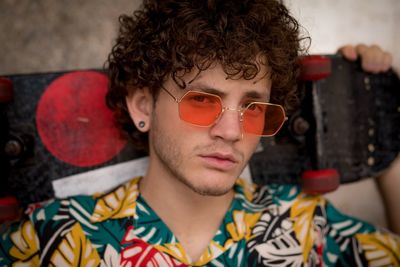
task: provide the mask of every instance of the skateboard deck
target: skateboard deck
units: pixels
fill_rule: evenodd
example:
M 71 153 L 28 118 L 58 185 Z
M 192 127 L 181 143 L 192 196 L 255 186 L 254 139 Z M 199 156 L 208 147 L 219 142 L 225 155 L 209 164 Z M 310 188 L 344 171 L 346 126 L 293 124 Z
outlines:
M 275 138 L 263 139 L 260 152 L 255 154 L 250 164 L 252 176 L 256 183 L 303 183 L 302 179 L 323 177 L 329 180 L 333 170 L 337 171 L 341 183 L 353 182 L 363 178 L 378 176 L 395 159 L 400 150 L 400 82 L 398 76 L 392 71 L 380 74 L 372 74 L 361 71 L 359 62 L 350 62 L 344 59 L 339 54 L 329 56 L 307 56 L 302 61 L 302 71 L 299 85 L 300 103 L 300 109 L 291 115 L 285 126 Z
M 94 187 L 105 181 L 119 182 L 118 177 L 133 177 L 143 173 L 147 161 L 142 160 L 146 155 L 124 139 L 115 127 L 111 111 L 107 109 L 104 99 L 107 88 L 107 78 L 104 72 L 93 70 L 3 76 L 0 83 L 1 154 L 0 159 L 2 178 L 0 182 L 0 198 L 7 195 L 15 196 L 23 206 L 29 203 L 43 201 L 56 195 L 61 196 L 84 192 L 87 187 Z M 272 138 L 263 138 L 257 151 L 249 163 L 252 178 L 257 184 L 276 183 L 301 183 L 301 177 L 328 178 L 335 176 L 343 183 L 379 174 L 400 152 L 400 88 L 398 76 L 392 72 L 376 75 L 362 72 L 357 63 L 347 62 L 339 56 L 323 56 L 319 57 L 308 57 L 302 62 L 303 74 L 299 87 L 301 106 L 298 111 L 291 115 L 278 135 Z M 113 170 L 122 166 L 122 173 Z M 89 180 L 90 186 L 79 181 Z

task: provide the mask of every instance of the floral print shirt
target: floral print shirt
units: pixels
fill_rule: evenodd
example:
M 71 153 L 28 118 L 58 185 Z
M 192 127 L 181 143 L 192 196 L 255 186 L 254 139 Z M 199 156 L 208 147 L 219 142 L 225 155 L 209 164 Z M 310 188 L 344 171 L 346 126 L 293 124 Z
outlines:
M 199 259 L 191 259 L 174 235 L 141 196 L 138 190 L 138 182 L 141 178 L 136 178 L 104 195 L 92 196 L 76 196 L 65 199 L 57 199 L 28 208 L 26 219 L 7 228 L 1 233 L 0 256 L 0 266 L 245 266 L 400 266 L 400 238 L 390 233 L 354 218 L 341 214 L 321 196 L 312 196 L 304 194 L 299 187 L 290 185 L 272 185 L 257 187 L 239 179 L 235 186 L 235 196 L 230 208 L 213 239 Z

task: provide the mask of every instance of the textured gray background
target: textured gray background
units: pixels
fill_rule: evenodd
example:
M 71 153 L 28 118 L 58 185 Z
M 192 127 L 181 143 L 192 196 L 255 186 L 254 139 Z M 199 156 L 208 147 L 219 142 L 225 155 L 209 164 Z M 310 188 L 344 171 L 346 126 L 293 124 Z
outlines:
M 7 74 L 41 72 L 53 70 L 66 70 L 102 67 L 111 48 L 117 28 L 119 13 L 130 13 L 139 5 L 139 1 L 125 0 L 112 1 L 108 0 L 89 0 L 85 1 L 69 0 L 0 0 L 0 74 Z
M 117 27 L 117 18 L 120 13 L 130 13 L 141 4 L 140 0 L 15 0 L 0 0 L 0 74 L 27 73 L 55 70 L 66 70 L 88 68 L 97 68 L 102 66 L 112 45 Z M 368 1 L 360 0 L 309 0 L 305 1 L 291 0 L 284 0 L 287 5 L 308 31 L 313 39 L 310 53 L 333 53 L 339 45 L 358 42 L 371 43 L 378 43 L 394 54 L 394 62 L 396 66 L 400 67 L 400 53 L 397 52 L 400 39 L 398 28 L 400 20 L 400 0 L 372 0 Z

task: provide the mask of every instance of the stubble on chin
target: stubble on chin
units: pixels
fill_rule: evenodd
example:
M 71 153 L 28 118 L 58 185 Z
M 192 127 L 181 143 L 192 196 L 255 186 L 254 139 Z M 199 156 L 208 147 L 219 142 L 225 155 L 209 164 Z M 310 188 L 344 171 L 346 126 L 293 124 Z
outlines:
M 216 143 L 205 147 L 199 145 L 194 147 L 190 155 L 184 155 L 182 152 L 182 146 L 184 146 L 184 141 L 174 136 L 170 136 L 165 131 L 161 131 L 157 119 L 153 117 L 152 128 L 150 134 L 150 138 L 152 141 L 153 151 L 161 164 L 167 175 L 177 180 L 194 192 L 203 196 L 221 196 L 226 194 L 232 190 L 237 177 L 232 178 L 232 182 L 216 186 L 213 184 L 204 184 L 196 185 L 195 181 L 190 180 L 190 176 L 197 176 L 192 172 L 196 170 L 189 170 L 185 163 L 185 162 L 190 162 L 195 157 L 196 153 L 203 151 L 214 151 L 217 147 Z

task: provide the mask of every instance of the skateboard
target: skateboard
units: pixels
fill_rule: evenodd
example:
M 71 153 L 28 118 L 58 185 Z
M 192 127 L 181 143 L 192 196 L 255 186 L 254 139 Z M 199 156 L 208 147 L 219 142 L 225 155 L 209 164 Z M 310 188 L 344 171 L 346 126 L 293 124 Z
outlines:
M 295 113 L 291 114 L 284 128 L 273 138 L 263 139 L 258 153 L 254 155 L 250 163 L 253 180 L 258 184 L 275 183 L 299 183 L 303 185 L 303 189 L 311 193 L 323 193 L 335 190 L 340 183 L 354 182 L 360 179 L 379 175 L 397 156 L 400 151 L 400 83 L 399 78 L 392 70 L 381 74 L 373 74 L 362 72 L 359 62 L 350 62 L 344 59 L 339 55 L 316 55 L 304 57 L 301 62 L 301 72 L 299 84 L 299 90 L 300 107 Z
M 60 197 L 81 192 L 88 188 L 94 188 L 103 183 L 118 182 L 143 173 L 146 165 L 146 153 L 137 149 L 123 138 L 115 126 L 112 113 L 106 106 L 104 99 L 107 89 L 107 77 L 102 71 L 94 70 L 75 71 L 22 75 L 8 75 L 0 78 L 0 165 L 1 169 L 0 192 L 0 209 L 10 217 L 14 216 L 9 210 L 10 206 L 20 205 L 24 207 L 30 203 L 39 202 L 56 196 Z M 400 81 L 393 71 L 377 75 L 362 72 L 358 64 L 349 62 L 337 55 L 305 57 L 301 62 L 302 72 L 299 87 L 300 108 L 290 116 L 281 131 L 273 138 L 263 138 L 249 165 L 253 181 L 259 184 L 274 183 L 302 183 L 304 188 L 312 193 L 322 193 L 334 190 L 341 183 L 351 182 L 365 177 L 377 175 L 390 164 L 400 151 Z

